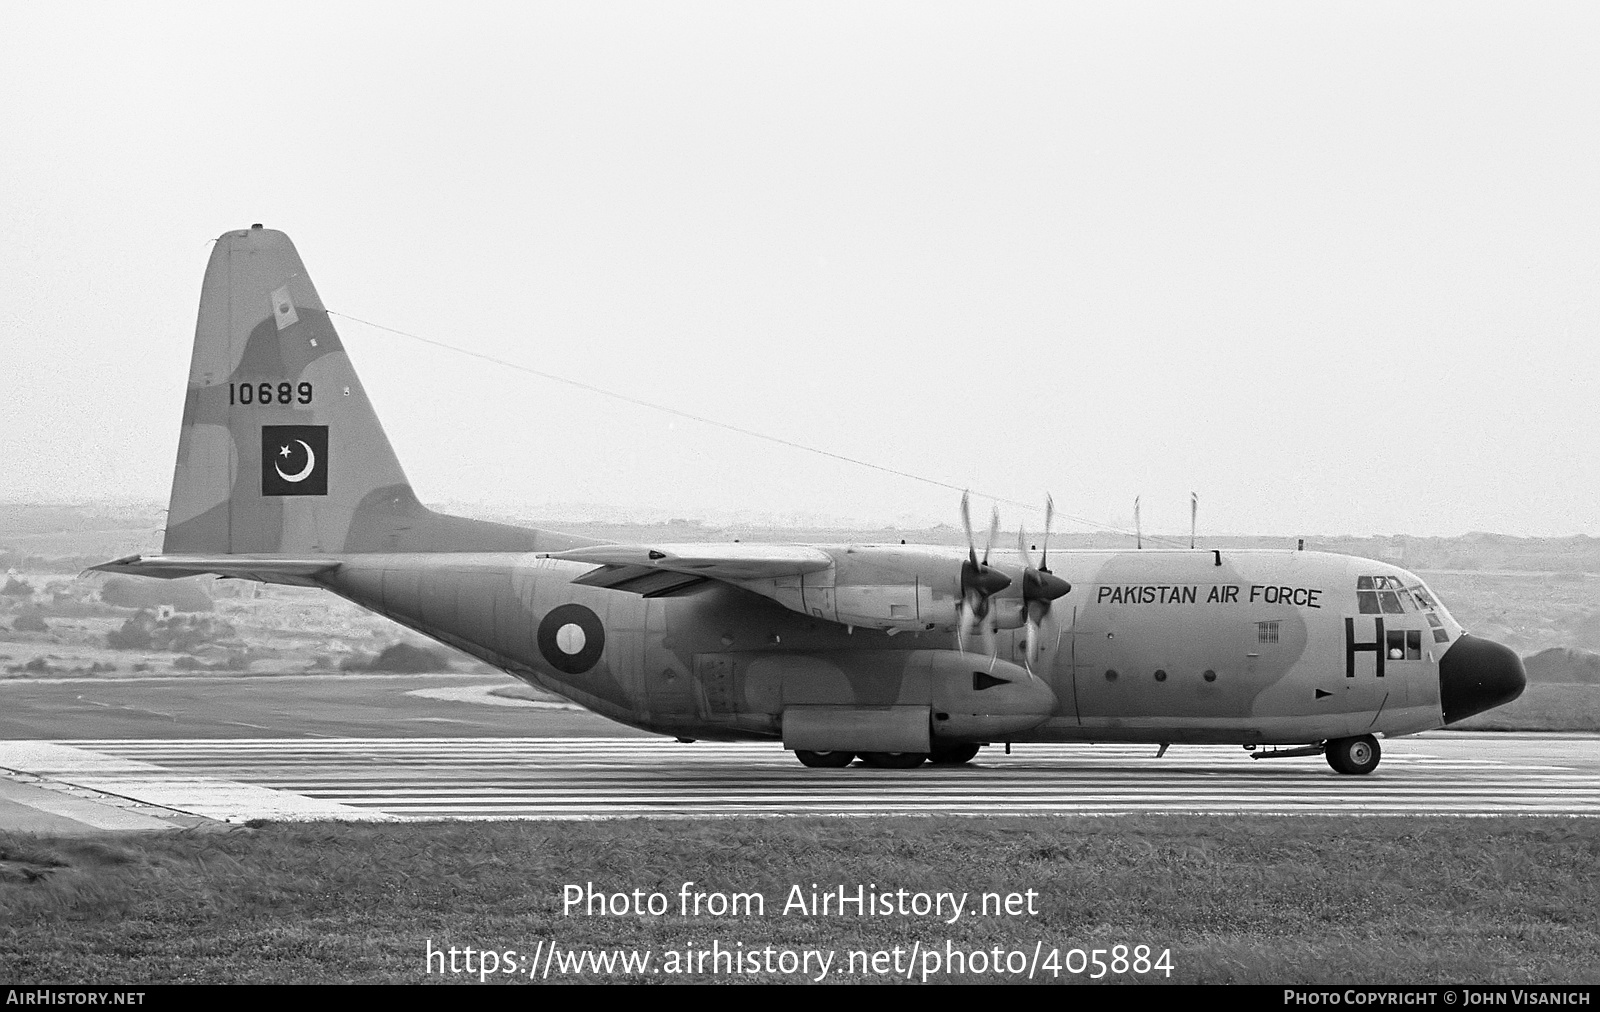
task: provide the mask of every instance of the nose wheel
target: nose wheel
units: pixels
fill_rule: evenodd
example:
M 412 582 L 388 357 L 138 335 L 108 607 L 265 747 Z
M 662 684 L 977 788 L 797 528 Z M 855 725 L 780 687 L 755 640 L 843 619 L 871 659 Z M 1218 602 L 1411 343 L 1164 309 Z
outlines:
M 1363 775 L 1372 772 L 1380 762 L 1381 750 L 1377 739 L 1370 735 L 1330 740 L 1327 744 L 1325 755 L 1330 766 L 1338 773 L 1349 775 Z

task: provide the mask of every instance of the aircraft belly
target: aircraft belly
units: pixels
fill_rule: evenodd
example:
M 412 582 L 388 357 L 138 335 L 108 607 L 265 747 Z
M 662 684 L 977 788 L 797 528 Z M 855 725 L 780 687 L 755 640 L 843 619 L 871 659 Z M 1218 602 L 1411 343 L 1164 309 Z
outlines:
M 1200 717 L 1088 718 L 1080 722 L 1070 718 L 1055 718 L 1010 739 L 1017 742 L 1119 742 L 1214 744 L 1254 744 L 1277 745 L 1303 744 L 1346 735 L 1348 720 L 1344 714 L 1331 717 Z

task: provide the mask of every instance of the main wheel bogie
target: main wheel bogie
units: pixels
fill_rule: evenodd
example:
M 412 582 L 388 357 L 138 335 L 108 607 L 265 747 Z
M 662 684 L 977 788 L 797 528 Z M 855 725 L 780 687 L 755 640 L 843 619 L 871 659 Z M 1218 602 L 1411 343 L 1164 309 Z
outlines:
M 912 769 L 922 765 L 929 759 L 929 753 L 921 752 L 862 752 L 859 757 L 870 767 L 891 769 Z
M 855 753 L 844 751 L 821 751 L 795 750 L 795 756 L 804 766 L 815 768 L 841 768 L 849 766 L 855 759 Z

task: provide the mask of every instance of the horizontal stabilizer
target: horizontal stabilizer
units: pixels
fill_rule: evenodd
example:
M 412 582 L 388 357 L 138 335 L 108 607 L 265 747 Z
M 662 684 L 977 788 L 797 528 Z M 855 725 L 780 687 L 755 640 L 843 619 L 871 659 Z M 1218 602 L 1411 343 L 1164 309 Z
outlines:
M 691 543 L 687 544 L 637 545 L 598 545 L 549 554 L 550 558 L 605 566 L 638 567 L 642 570 L 660 570 L 732 582 L 751 581 L 796 576 L 826 569 L 833 565 L 833 558 L 821 549 L 794 545 L 722 544 Z
M 170 579 L 209 574 L 268 583 L 315 585 L 313 578 L 334 571 L 340 564 L 338 560 L 327 558 L 294 558 L 278 556 L 222 555 L 216 556 L 182 555 L 132 555 L 91 567 L 91 571 L 125 574 Z

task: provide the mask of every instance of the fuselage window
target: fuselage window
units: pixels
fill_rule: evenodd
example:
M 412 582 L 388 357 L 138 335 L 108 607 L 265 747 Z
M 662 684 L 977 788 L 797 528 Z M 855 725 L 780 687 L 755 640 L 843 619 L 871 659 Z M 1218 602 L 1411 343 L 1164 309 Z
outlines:
M 1449 643 L 1449 634 L 1444 628 L 1442 620 L 1431 610 L 1426 613 L 1426 618 L 1431 628 L 1434 643 Z
M 1386 630 L 1386 647 L 1389 660 L 1417 660 L 1421 658 L 1421 630 Z

